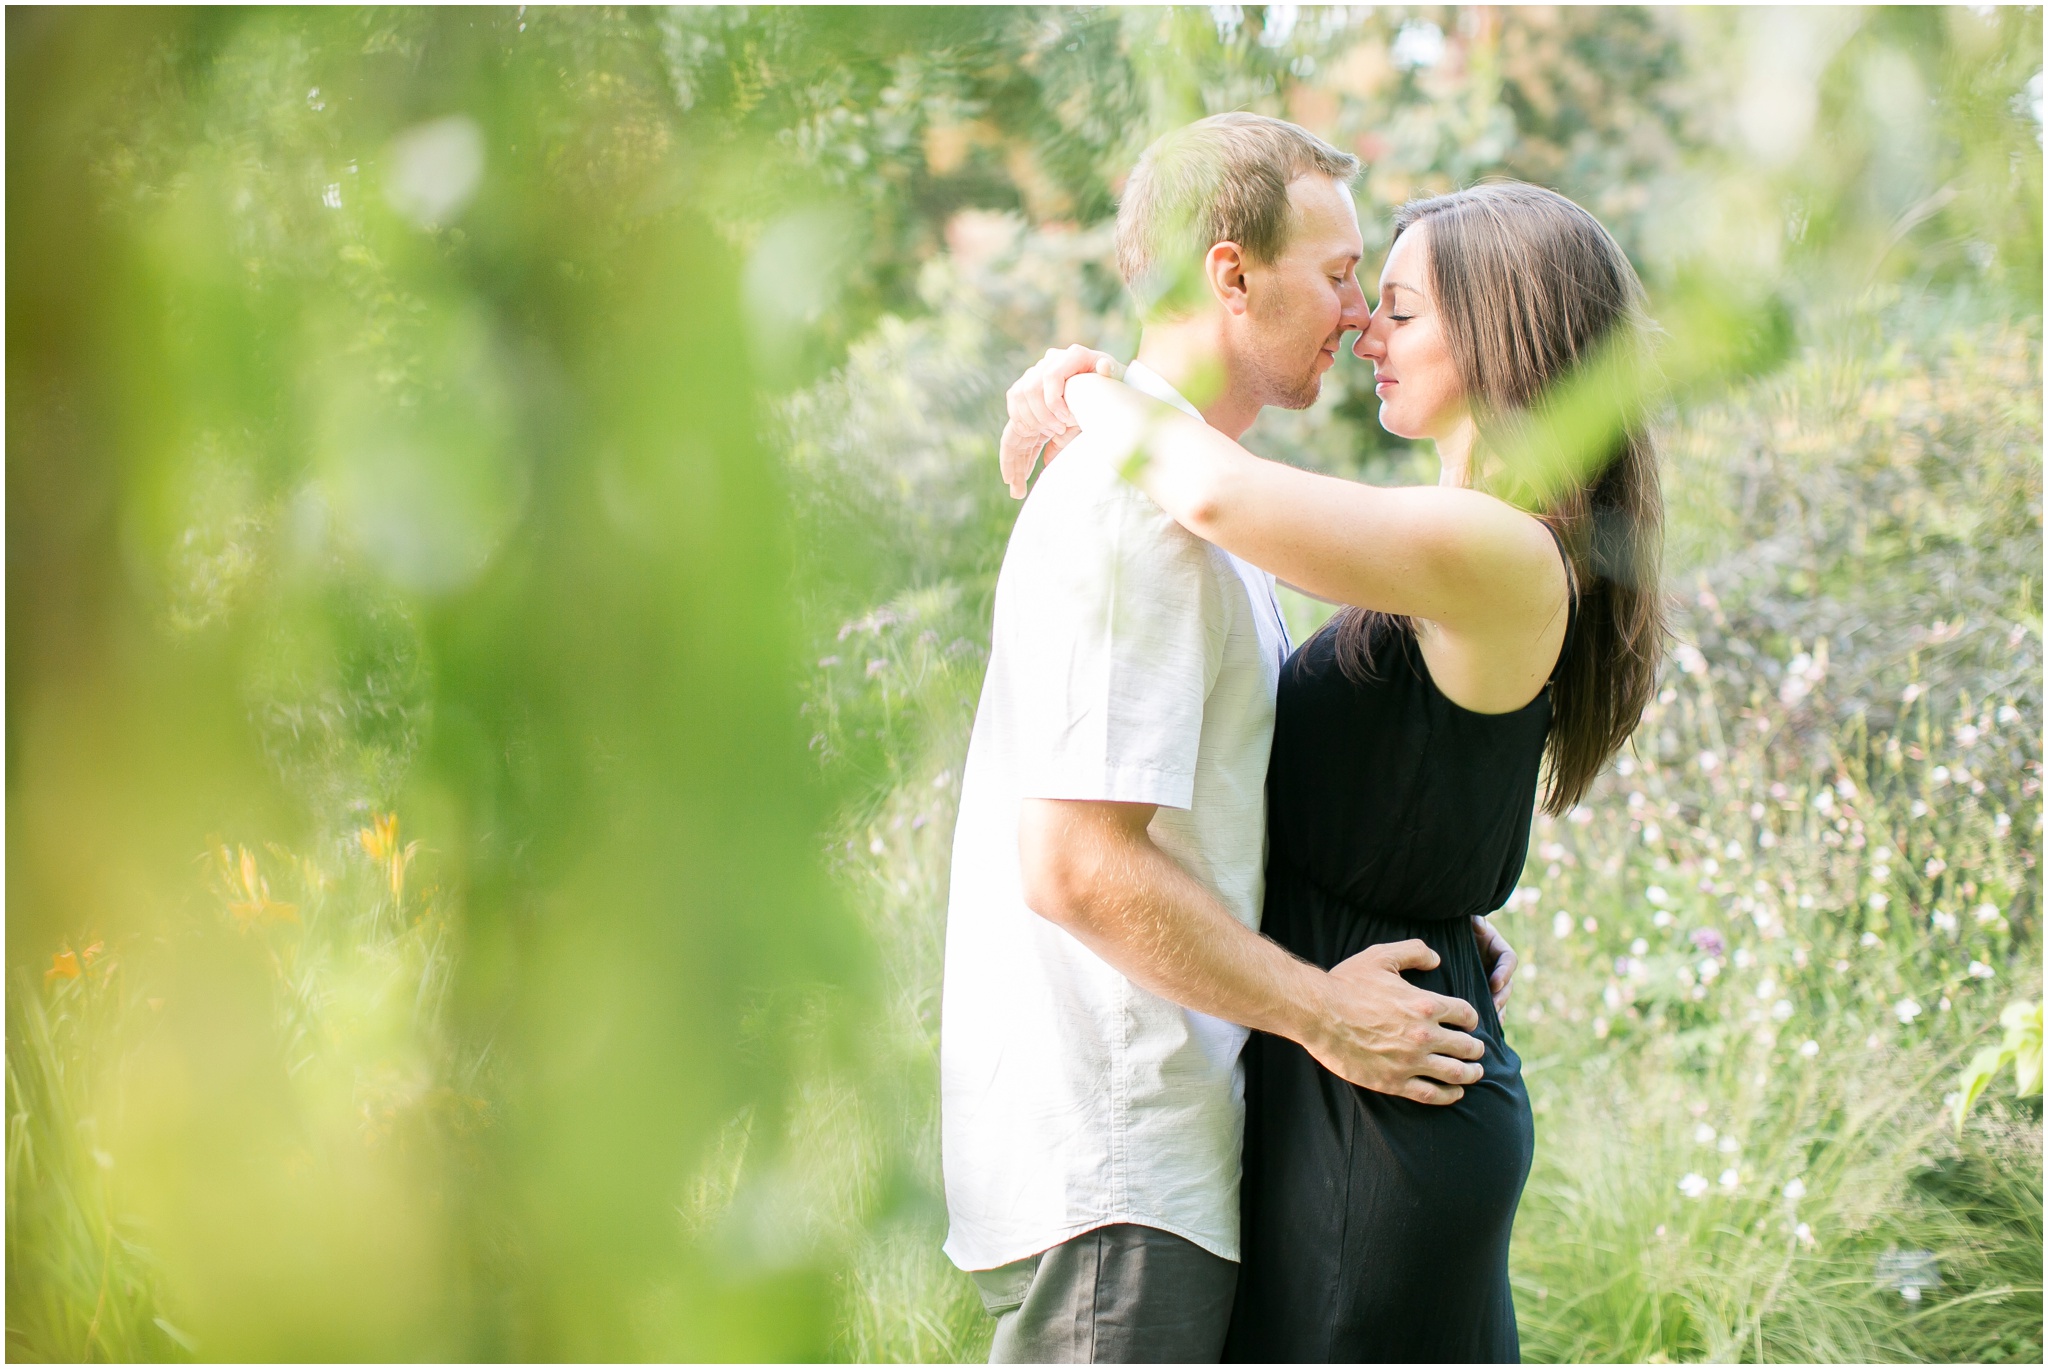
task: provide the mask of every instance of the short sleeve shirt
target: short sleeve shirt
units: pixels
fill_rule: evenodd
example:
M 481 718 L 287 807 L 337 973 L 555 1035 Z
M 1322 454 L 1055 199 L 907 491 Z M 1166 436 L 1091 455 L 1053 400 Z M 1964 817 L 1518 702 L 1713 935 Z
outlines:
M 1257 926 L 1263 888 L 1266 772 L 1279 667 L 1288 649 L 1270 577 L 1183 530 L 1128 481 L 1084 434 L 1039 479 L 1017 521 L 997 584 L 991 656 L 970 744 L 953 850 L 942 1010 L 943 1159 L 951 1226 L 945 1250 L 963 1270 L 998 1268 L 1107 1223 L 1136 1223 L 1175 1233 L 1226 1259 L 1238 1259 L 1238 1186 L 1243 1119 L 1242 1028 L 1181 1007 L 1137 987 L 1059 926 L 1031 911 L 1022 898 L 1017 841 L 1021 800 L 1028 797 L 1158 804 L 1149 834 L 1247 926 Z M 1163 380 L 1134 364 L 1128 382 L 1193 411 Z

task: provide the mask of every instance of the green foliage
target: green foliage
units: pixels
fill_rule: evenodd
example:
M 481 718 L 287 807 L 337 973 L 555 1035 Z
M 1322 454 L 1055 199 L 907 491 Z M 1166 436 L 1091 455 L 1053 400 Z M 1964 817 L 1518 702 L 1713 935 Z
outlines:
M 780 1110 L 810 1003 L 839 1001 L 843 1026 L 870 996 L 870 962 L 816 855 L 830 800 L 802 746 L 785 493 L 757 434 L 737 261 L 691 202 L 658 37 L 642 17 L 340 12 L 14 17 L 9 24 L 17 233 L 10 241 L 10 645 L 12 965 L 102 937 L 161 1006 L 113 1044 L 27 1029 L 52 1011 L 32 982 L 9 987 L 10 1041 L 89 1046 L 115 1062 L 61 1074 L 11 1053 L 10 1115 L 25 1138 L 10 1183 L 121 1181 L 75 1219 L 37 1191 L 10 1208 L 10 1331 L 23 1355 L 166 1353 L 173 1341 L 206 1358 L 805 1357 L 830 1344 L 817 1309 L 825 1272 L 801 1256 L 736 1262 L 692 1239 L 676 1212 L 700 1151 L 736 1113 Z M 426 904 L 319 896 L 370 814 L 396 809 L 425 847 L 395 846 L 445 891 Z M 234 848 L 228 915 L 196 915 L 214 850 Z
M 1107 232 L 1121 176 L 1157 132 L 1221 108 L 1285 114 L 1358 153 L 1369 252 L 1399 201 L 1499 173 L 1555 185 L 1612 226 L 1651 286 L 1664 383 L 1591 375 L 1552 436 L 1569 448 L 1633 405 L 1663 415 L 1683 645 L 1633 753 L 1574 819 L 1543 828 L 1508 929 L 1532 956 L 1513 1019 L 1543 1112 L 1514 1268 L 1531 1357 L 2039 1358 L 2038 1105 L 1994 1097 L 1957 1138 L 1935 1097 L 2039 957 L 2039 11 L 1251 8 L 9 12 L 7 1343 L 13 1358 L 982 1358 L 989 1327 L 970 1286 L 938 1254 L 937 1004 L 949 831 L 1010 504 L 992 470 L 1002 387 L 1049 343 L 1134 344 Z M 1364 368 L 1345 365 L 1315 410 L 1265 415 L 1247 440 L 1284 459 L 1376 479 L 1432 478 L 1426 455 L 1381 433 Z M 1871 1273 L 1887 1249 L 1933 1251 L 1945 1282 L 1910 1306 Z
M 2042 1091 L 2042 1005 L 2018 1002 L 2008 1005 L 1998 1019 L 2006 1034 L 2001 1044 L 1978 1051 L 1957 1081 L 1958 1087 L 1951 1110 L 1958 1133 L 1981 1093 L 2008 1064 L 2014 1071 L 2014 1092 L 2017 1097 L 2039 1096 Z
M 1892 309 L 1719 404 L 1685 414 L 1668 434 L 1674 585 L 1686 591 L 1672 676 L 1613 775 L 1567 822 L 1538 822 L 1528 873 L 1504 923 L 1530 958 L 1510 1019 L 1532 1071 L 1539 1155 L 1518 1228 L 1514 1268 L 1527 1350 L 1535 1359 L 1714 1360 L 2031 1359 L 2040 1346 L 2038 1125 L 2016 1116 L 1955 1148 L 1937 1095 L 1992 1013 L 1999 979 L 2038 975 L 2038 617 L 2027 610 L 2038 555 L 2038 345 L 2029 330 L 1941 328 L 1916 310 Z M 1899 553 L 1871 528 L 1888 506 L 1930 514 L 1967 503 L 1989 481 L 2002 501 L 1970 540 L 1971 569 L 1947 574 L 1940 544 Z M 1874 1262 L 1894 1249 L 1931 1251 L 1944 1283 L 1914 1303 L 1872 1281 Z M 1901 335 L 1884 379 L 1862 384 L 1874 340 Z M 1918 458 L 1933 433 L 1949 456 Z

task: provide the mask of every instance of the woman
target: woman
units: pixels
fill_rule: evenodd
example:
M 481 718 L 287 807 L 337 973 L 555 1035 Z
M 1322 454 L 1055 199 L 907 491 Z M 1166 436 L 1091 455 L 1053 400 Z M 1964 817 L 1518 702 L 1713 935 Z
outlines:
M 1063 396 L 1080 427 L 1120 435 L 1144 453 L 1128 473 L 1185 528 L 1343 609 L 1282 671 L 1268 784 L 1270 836 L 1263 933 L 1325 969 L 1372 945 L 1421 938 L 1442 962 L 1410 978 L 1477 1009 L 1485 1077 L 1449 1106 L 1433 1106 L 1348 1085 L 1290 1041 L 1256 1033 L 1248 1044 L 1242 1266 L 1226 1357 L 1237 1360 L 1517 1360 L 1518 1342 L 1507 1268 L 1510 1228 L 1534 1147 L 1530 1104 L 1467 920 L 1502 906 L 1520 874 L 1539 783 L 1546 812 L 1567 812 L 1633 729 L 1651 692 L 1664 629 L 1656 584 L 1662 520 L 1654 453 L 1627 398 L 1641 374 L 1642 290 L 1625 255 L 1590 214 L 1546 189 L 1504 182 L 1414 203 L 1399 211 L 1376 310 L 1353 352 L 1374 364 L 1383 427 L 1400 437 L 1433 440 L 1443 468 L 1437 487 L 1381 489 L 1260 460 L 1210 427 L 1099 374 L 1072 375 Z

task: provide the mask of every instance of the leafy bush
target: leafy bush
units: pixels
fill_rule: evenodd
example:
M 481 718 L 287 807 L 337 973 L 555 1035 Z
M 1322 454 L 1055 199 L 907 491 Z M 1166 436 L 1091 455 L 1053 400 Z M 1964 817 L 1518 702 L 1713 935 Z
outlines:
M 1528 871 L 1504 922 L 1530 955 L 1520 1019 L 1541 1141 L 1515 1249 L 1519 1299 L 1532 1358 L 1817 1360 L 2034 1358 L 2041 1352 L 2039 1128 L 2001 1120 L 1952 1146 L 1940 1126 L 1941 1097 L 1960 1055 L 1995 1023 L 2002 1001 L 2039 983 L 2039 337 L 2009 324 L 1956 325 L 1924 303 L 1876 314 L 1745 392 L 1679 419 L 1666 440 L 1675 528 L 1672 581 L 1685 600 L 1669 681 L 1615 771 L 1567 822 L 1538 821 Z M 1943 1285 L 1911 1302 L 1872 1283 L 1873 1262 L 1887 1247 L 1932 1250 Z M 1964 1177 L 1955 1191 L 1924 1183 L 1929 1168 Z

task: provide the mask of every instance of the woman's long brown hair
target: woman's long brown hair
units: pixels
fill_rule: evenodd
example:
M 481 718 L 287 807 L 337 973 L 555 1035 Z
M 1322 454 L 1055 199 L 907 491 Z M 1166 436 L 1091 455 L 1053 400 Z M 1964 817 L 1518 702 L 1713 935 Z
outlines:
M 1395 214 L 1395 238 L 1420 222 L 1428 225 L 1431 284 L 1448 343 L 1479 428 L 1473 483 L 1527 508 L 1556 532 L 1568 559 L 1578 616 L 1550 686 L 1552 706 L 1542 807 L 1554 816 L 1570 809 L 1633 731 L 1652 693 L 1666 634 L 1660 576 L 1663 513 L 1656 457 L 1636 399 L 1646 368 L 1644 294 L 1627 256 L 1594 217 L 1562 196 L 1537 186 L 1503 181 L 1409 203 Z M 1562 461 L 1531 460 L 1558 443 L 1524 442 L 1563 390 L 1602 376 L 1619 387 L 1620 422 L 1600 429 L 1592 447 Z M 1407 618 L 1354 607 L 1332 619 L 1337 661 L 1347 676 L 1361 680 L 1371 675 L 1374 639 L 1415 630 Z

